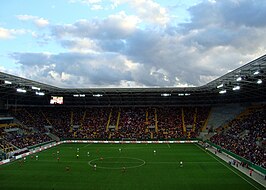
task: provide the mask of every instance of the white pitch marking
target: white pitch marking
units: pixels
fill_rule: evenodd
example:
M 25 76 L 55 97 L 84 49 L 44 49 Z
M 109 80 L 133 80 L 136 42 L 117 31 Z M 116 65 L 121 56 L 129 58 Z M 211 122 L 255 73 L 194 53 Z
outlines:
M 226 167 L 234 173 L 240 177 L 254 187 L 258 190 L 260 189 L 246 179 L 240 175 L 231 168 L 219 160 L 211 154 L 208 152 L 207 151 L 208 154 L 220 163 Z M 196 146 L 198 146 L 202 151 L 202 149 L 197 143 Z

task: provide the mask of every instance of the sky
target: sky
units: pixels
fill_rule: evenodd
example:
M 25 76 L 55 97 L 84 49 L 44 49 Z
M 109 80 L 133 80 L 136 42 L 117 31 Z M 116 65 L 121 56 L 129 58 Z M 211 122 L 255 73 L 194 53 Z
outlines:
M 266 50 L 266 0 L 260 0 L 44 0 L 0 0 L 0 71 L 44 83 L 64 88 L 93 88 L 97 87 L 104 88 L 113 87 L 117 88 L 144 87 L 180 87 L 201 86 L 265 54 Z

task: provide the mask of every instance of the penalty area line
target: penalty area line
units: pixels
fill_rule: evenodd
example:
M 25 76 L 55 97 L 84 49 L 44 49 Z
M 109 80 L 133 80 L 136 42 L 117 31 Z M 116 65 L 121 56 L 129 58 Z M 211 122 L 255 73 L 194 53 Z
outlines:
M 169 149 L 170 148 L 171 148 L 169 143 L 167 143 Z

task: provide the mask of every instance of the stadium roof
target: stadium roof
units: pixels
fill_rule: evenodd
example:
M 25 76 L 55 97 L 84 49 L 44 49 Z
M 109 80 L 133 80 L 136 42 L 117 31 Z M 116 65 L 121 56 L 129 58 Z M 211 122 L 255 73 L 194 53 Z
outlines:
M 5 73 L 0 72 L 0 97 L 4 104 L 20 104 L 43 105 L 48 105 L 50 100 L 51 96 L 64 96 L 64 104 L 69 105 L 85 105 L 106 106 L 149 105 L 186 105 L 209 104 L 232 103 L 242 102 L 265 101 L 266 95 L 265 75 L 266 67 L 266 54 L 234 70 L 207 84 L 199 87 L 176 87 L 140 88 L 61 88 L 23 78 Z M 26 93 L 20 93 L 16 91 L 19 88 L 26 90 Z M 42 92 L 46 95 L 42 96 L 36 95 L 36 92 Z M 40 88 L 40 90 L 32 89 L 32 87 Z

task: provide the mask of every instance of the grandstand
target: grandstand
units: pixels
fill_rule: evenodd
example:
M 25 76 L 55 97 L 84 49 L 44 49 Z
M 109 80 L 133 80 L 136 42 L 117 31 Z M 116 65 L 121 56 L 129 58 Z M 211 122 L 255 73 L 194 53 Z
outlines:
M 225 154 L 246 169 L 252 169 L 258 177 L 257 182 L 251 181 L 241 174 L 237 174 L 252 186 L 243 185 L 239 182 L 228 182 L 234 186 L 219 186 L 220 189 L 238 187 L 242 189 L 265 189 L 266 161 L 266 108 L 265 104 L 266 94 L 266 54 L 229 73 L 203 86 L 182 88 L 171 87 L 161 88 L 77 88 L 73 89 L 61 88 L 45 84 L 5 73 L 0 73 L 0 155 L 2 160 L 14 161 L 32 153 L 37 153 L 32 151 L 41 149 L 47 145 L 50 146 L 57 142 L 63 151 L 78 147 L 78 144 L 70 144 L 70 148 L 64 143 L 80 140 L 91 143 L 95 141 L 104 142 L 144 142 L 140 150 L 147 149 L 147 142 L 160 143 L 167 143 L 168 147 L 172 146 L 178 149 L 186 149 L 175 145 L 168 145 L 172 142 L 189 141 L 206 143 L 205 146 L 211 146 L 209 155 L 214 150 Z M 152 164 L 154 160 L 150 158 L 147 152 L 142 152 L 145 158 L 132 160 L 134 153 L 130 152 L 124 156 L 120 156 L 118 160 L 113 158 L 116 153 L 111 150 L 104 153 L 104 156 L 109 158 L 109 162 L 103 163 L 97 156 L 89 161 L 89 165 L 95 164 L 99 165 L 99 169 L 104 168 L 114 169 L 123 167 L 118 163 L 128 163 L 127 168 L 135 168 L 134 163 L 138 163 L 136 168 L 142 167 L 146 162 Z M 172 163 L 175 156 L 183 157 L 177 153 L 172 155 L 161 147 L 157 147 L 151 143 L 151 150 L 161 148 L 166 156 L 158 157 L 157 163 Z M 206 152 L 188 146 L 188 150 L 197 152 L 203 159 Z M 57 148 L 44 151 L 44 158 Z M 4 181 L 0 181 L 8 190 L 13 188 Z M 92 150 L 98 149 L 101 144 L 95 144 Z M 191 163 L 200 161 L 185 157 L 183 159 L 192 159 Z M 202 162 L 209 162 L 213 155 L 209 158 Z M 155 189 L 152 185 L 145 189 Z M 52 184 L 46 184 L 48 190 Z M 202 171 L 209 172 L 202 166 Z M 165 158 L 169 154 L 170 161 Z M 123 144 L 123 149 L 129 148 Z M 59 190 L 65 187 L 59 185 Z M 120 185 L 116 189 L 123 189 Z M 17 89 L 24 90 L 20 93 Z M 114 146 L 116 150 L 120 146 Z M 133 150 L 140 147 L 132 147 Z M 23 186 L 26 190 L 29 186 Z M 198 187 L 204 189 L 204 185 Z M 186 150 L 182 150 L 187 154 Z M 129 156 L 131 160 L 127 160 Z M 84 163 L 88 162 L 84 159 Z

